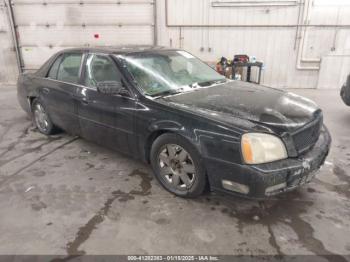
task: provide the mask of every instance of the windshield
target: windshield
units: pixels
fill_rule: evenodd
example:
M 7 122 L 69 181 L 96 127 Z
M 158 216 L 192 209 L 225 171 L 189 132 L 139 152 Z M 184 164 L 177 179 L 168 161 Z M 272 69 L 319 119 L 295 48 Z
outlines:
M 155 53 L 141 53 L 122 56 L 125 65 L 136 81 L 143 90 L 146 95 L 155 96 L 170 94 L 187 91 L 198 87 L 209 86 L 217 83 L 226 81 L 225 77 L 219 74 L 206 64 L 185 51 L 162 51 Z

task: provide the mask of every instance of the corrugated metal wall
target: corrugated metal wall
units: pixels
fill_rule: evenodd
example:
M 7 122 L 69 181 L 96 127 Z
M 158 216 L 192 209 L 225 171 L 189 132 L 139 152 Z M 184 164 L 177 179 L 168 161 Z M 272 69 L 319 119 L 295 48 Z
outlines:
M 207 61 L 214 61 L 222 56 L 232 58 L 234 54 L 247 54 L 256 57 L 265 63 L 265 70 L 263 76 L 263 84 L 281 88 L 287 87 L 298 88 L 317 88 L 319 78 L 319 69 L 321 65 L 321 58 L 334 52 L 339 54 L 338 59 L 345 59 L 341 55 L 349 48 L 350 36 L 350 28 L 343 25 L 350 25 L 350 6 L 317 6 L 312 0 L 298 1 L 252 1 L 178 0 L 159 0 L 158 4 L 159 24 L 163 25 L 167 23 L 169 27 L 160 27 L 159 40 L 162 45 L 171 45 L 184 48 Z M 335 78 L 341 77 L 335 69 L 328 73 Z
M 3 2 L 0 2 L 0 83 L 14 83 L 16 80 L 18 72 L 17 68 L 15 52 L 14 50 L 9 22 L 5 6 Z
M 350 5 L 342 6 L 318 6 L 316 0 L 281 0 L 277 1 L 261 0 L 157 0 L 157 29 L 159 45 L 184 48 L 208 62 L 214 62 L 223 55 L 231 59 L 234 54 L 249 54 L 264 62 L 265 66 L 262 83 L 273 87 L 314 88 L 334 87 L 343 80 L 350 64 L 345 61 L 350 47 Z M 35 69 L 53 53 L 65 47 L 131 44 L 152 44 L 154 40 L 154 0 L 12 0 L 20 47 L 25 69 Z M 6 74 L 1 65 L 0 74 Z M 326 67 L 329 77 L 324 77 L 325 71 Z M 338 81 L 329 82 L 333 78 Z M 97 33 L 100 38 L 94 38 Z M 325 59 L 331 55 L 332 59 Z M 332 68 L 332 64 L 339 65 Z M 342 68 L 340 74 L 339 64 Z

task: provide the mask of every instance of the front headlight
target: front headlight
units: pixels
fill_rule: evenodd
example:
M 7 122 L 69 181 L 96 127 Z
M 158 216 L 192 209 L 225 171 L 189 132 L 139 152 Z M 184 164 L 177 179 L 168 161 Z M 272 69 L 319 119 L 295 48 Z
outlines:
M 245 163 L 250 164 L 258 164 L 271 162 L 287 158 L 288 157 L 286 149 L 284 144 L 281 139 L 273 135 L 266 134 L 262 133 L 247 133 L 242 136 L 241 145 L 242 153 Z

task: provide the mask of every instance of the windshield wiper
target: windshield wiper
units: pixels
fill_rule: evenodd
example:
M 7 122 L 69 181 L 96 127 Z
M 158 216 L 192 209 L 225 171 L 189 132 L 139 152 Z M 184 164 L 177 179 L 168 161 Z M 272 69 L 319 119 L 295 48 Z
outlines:
M 153 97 L 160 97 L 169 95 L 173 95 L 181 93 L 179 90 L 165 90 L 167 91 L 163 91 L 155 94 L 150 95 Z
M 226 82 L 226 79 L 217 79 L 219 80 L 214 80 L 208 81 L 197 83 L 198 86 L 210 86 L 215 84 L 224 83 Z

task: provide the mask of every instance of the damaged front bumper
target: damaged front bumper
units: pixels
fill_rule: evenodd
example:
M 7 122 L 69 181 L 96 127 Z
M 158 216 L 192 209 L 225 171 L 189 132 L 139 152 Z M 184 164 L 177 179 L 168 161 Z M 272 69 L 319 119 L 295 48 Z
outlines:
M 323 127 L 318 140 L 312 149 L 297 158 L 291 158 L 271 163 L 255 165 L 243 165 L 227 163 L 220 163 L 221 170 L 220 174 L 211 177 L 211 183 L 213 189 L 252 198 L 265 198 L 292 190 L 311 181 L 317 172 L 324 163 L 330 149 L 331 141 L 331 137 L 326 127 Z M 213 165 L 208 165 L 208 173 L 214 172 L 209 166 L 217 166 L 218 162 Z M 216 174 L 218 173 L 216 169 Z

